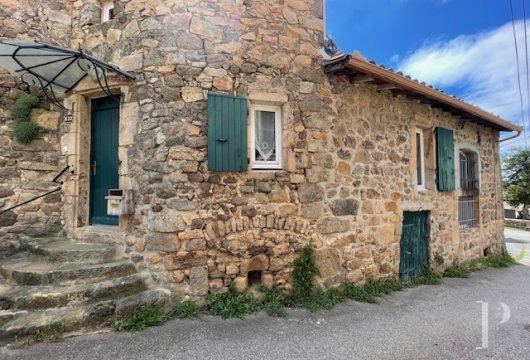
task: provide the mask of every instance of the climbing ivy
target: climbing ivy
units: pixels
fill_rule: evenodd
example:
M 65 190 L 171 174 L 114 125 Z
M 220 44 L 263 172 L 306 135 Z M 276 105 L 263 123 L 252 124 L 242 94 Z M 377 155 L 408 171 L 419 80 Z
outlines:
M 11 110 L 11 114 L 15 121 L 15 126 L 13 134 L 14 138 L 19 142 L 25 144 L 30 142 L 38 136 L 39 130 L 38 124 L 31 120 L 31 110 L 37 105 L 39 101 L 35 95 L 29 94 L 22 94 L 17 100 Z

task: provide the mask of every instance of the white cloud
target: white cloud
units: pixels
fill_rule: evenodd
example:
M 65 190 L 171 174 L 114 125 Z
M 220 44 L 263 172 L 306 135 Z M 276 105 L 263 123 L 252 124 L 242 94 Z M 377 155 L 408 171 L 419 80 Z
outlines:
M 522 125 L 520 99 L 517 81 L 517 70 L 512 26 L 511 22 L 491 31 L 472 35 L 463 35 L 447 41 L 439 40 L 428 43 L 400 61 L 398 68 L 402 71 L 418 79 L 442 88 L 458 87 L 464 100 L 477 105 L 504 118 Z M 521 83 L 525 108 L 525 116 L 528 116 L 528 102 L 526 84 L 526 71 L 524 53 L 524 30 L 522 21 L 516 23 L 516 31 L 519 50 Z M 524 145 L 524 140 L 520 137 L 516 145 Z M 513 141 L 509 146 L 514 146 Z

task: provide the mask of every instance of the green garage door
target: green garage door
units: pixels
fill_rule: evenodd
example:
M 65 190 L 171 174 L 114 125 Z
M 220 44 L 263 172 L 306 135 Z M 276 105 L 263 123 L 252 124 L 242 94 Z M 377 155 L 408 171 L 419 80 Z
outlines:
M 424 275 L 425 268 L 428 264 L 428 237 L 429 231 L 428 216 L 428 212 L 404 212 L 403 228 L 400 245 L 400 266 L 399 275 L 401 280 L 405 282 L 412 278 Z

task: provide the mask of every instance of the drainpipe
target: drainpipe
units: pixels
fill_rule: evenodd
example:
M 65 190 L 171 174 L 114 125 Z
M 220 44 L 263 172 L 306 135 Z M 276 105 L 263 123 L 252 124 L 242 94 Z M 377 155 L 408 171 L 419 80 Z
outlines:
M 522 130 L 518 130 L 517 132 L 518 133 L 514 135 L 501 140 L 498 142 L 502 142 L 516 138 L 522 133 Z

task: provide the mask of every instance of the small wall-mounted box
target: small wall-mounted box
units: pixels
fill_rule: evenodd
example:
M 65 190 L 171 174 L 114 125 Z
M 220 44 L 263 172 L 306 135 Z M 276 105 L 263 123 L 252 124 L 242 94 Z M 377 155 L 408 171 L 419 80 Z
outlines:
M 108 194 L 105 198 L 107 199 L 107 214 L 116 216 L 123 215 L 127 215 L 134 214 L 134 207 L 133 194 L 132 190 L 116 189 L 109 189 Z

